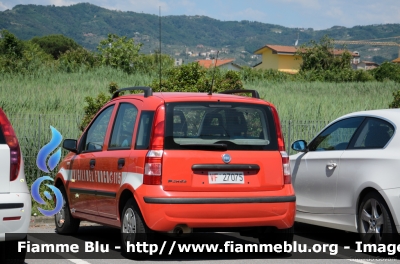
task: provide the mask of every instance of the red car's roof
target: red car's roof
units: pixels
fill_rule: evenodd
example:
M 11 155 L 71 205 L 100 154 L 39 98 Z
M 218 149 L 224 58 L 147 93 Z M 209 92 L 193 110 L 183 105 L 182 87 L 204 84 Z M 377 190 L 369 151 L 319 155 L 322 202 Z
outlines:
M 218 99 L 225 100 L 232 102 L 240 102 L 247 101 L 250 103 L 262 103 L 273 106 L 271 103 L 261 99 L 243 96 L 234 95 L 230 94 L 223 94 L 215 93 L 209 96 L 208 93 L 192 92 L 154 92 L 152 96 L 146 98 L 157 97 L 167 102 L 192 101 L 209 101 L 214 99 Z M 125 95 L 117 98 L 123 97 L 124 99 L 135 98 L 143 98 L 143 94 L 134 94 L 130 95 Z

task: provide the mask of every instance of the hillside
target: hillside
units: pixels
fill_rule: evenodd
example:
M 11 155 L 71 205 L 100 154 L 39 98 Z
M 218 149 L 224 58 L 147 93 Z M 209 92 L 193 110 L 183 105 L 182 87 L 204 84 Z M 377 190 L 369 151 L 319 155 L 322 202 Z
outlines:
M 293 45 L 299 33 L 299 45 L 306 43 L 312 39 L 317 41 L 326 34 L 335 39 L 348 40 L 357 40 L 381 38 L 400 36 L 400 24 L 386 24 L 363 26 L 357 26 L 350 28 L 336 26 L 325 30 L 290 28 L 277 25 L 250 21 L 222 21 L 203 16 L 163 16 L 161 20 L 162 38 L 162 52 L 187 61 L 191 61 L 202 57 L 192 57 L 186 54 L 186 50 L 195 53 L 207 52 L 212 49 L 222 51 L 220 58 L 235 58 L 237 63 L 243 65 L 252 65 L 258 62 L 260 58 L 254 58 L 253 52 L 266 44 Z M 142 52 L 149 53 L 159 48 L 159 16 L 132 12 L 113 11 L 87 3 L 82 3 L 66 7 L 31 5 L 17 5 L 13 9 L 0 12 L 0 29 L 7 29 L 21 39 L 28 40 L 35 36 L 42 36 L 52 34 L 62 34 L 73 39 L 78 43 L 89 49 L 95 50 L 100 40 L 105 38 L 108 33 L 114 33 L 121 36 L 134 37 L 137 42 L 143 43 Z M 386 60 L 392 60 L 398 57 L 398 51 L 397 47 L 351 45 L 347 47 L 352 51 L 359 50 L 362 60 L 368 60 L 380 63 Z

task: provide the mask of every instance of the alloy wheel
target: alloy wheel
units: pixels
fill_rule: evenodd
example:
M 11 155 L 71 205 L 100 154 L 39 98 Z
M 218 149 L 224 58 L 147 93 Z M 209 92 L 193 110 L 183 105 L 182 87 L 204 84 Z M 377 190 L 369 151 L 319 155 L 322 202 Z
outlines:
M 365 234 L 365 240 L 372 243 L 379 243 L 382 239 L 382 233 L 384 228 L 385 222 L 382 207 L 380 203 L 376 199 L 370 198 L 364 205 L 361 212 L 361 219 L 360 223 L 361 227 L 361 232 Z
M 122 229 L 122 233 L 124 233 L 124 243 L 127 244 L 127 241 L 132 241 L 132 236 L 135 236 L 136 232 L 136 217 L 134 212 L 133 209 L 129 208 L 125 211 L 125 212 L 123 220 Z
M 63 205 L 60 211 L 55 215 L 57 226 L 61 228 L 64 224 L 65 220 L 65 211 L 67 210 L 66 201 L 63 196 Z

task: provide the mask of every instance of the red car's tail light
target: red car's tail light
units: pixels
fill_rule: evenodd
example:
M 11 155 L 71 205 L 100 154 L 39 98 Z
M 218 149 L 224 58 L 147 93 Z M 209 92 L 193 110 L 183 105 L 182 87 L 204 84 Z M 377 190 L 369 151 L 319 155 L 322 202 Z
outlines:
M 285 151 L 285 144 L 281 128 L 280 120 L 276 109 L 275 108 L 271 106 L 271 108 L 273 116 L 274 122 L 276 129 L 277 138 L 278 142 L 278 147 L 279 151 Z
M 280 153 L 282 158 L 283 174 L 284 185 L 285 184 L 291 184 L 291 174 L 290 163 L 288 154 L 284 151 L 281 151 Z
M 161 185 L 162 169 L 162 162 L 164 143 L 164 131 L 165 113 L 165 109 L 164 104 L 157 109 L 155 116 L 155 119 L 153 125 L 152 135 L 150 141 L 150 149 L 146 155 L 144 168 L 144 172 L 143 183 L 150 185 Z
M 10 181 L 14 181 L 17 177 L 19 173 L 19 171 L 21 160 L 20 146 L 12 126 L 10 122 L 4 112 L 0 109 L 0 125 L 5 138 L 6 144 L 9 146 L 10 150 Z
M 278 142 L 278 148 L 280 152 L 282 158 L 283 176 L 283 180 L 284 184 L 291 184 L 291 174 L 289 157 L 286 151 L 285 150 L 285 144 L 281 128 L 281 126 L 279 118 L 277 111 L 274 107 L 271 107 L 273 115 L 276 131 Z
M 149 150 L 147 154 L 145 159 L 144 174 L 143 184 L 153 185 L 157 185 L 161 184 L 162 168 L 162 162 L 163 150 Z

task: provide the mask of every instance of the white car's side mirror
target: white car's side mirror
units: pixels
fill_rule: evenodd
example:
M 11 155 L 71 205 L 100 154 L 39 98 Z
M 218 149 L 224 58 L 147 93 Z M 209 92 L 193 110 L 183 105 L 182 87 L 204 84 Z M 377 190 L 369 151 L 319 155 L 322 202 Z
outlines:
M 291 147 L 293 150 L 300 152 L 307 152 L 307 142 L 303 140 L 298 140 L 294 142 L 293 143 Z

